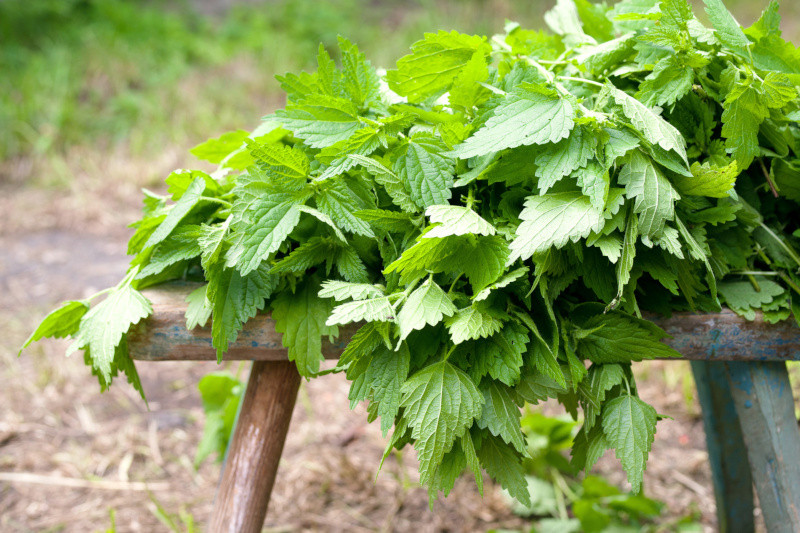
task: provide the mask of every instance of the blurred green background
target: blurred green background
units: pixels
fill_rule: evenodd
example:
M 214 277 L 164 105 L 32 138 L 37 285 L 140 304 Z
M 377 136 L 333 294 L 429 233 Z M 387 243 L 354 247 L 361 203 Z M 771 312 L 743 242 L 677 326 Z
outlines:
M 184 153 L 189 147 L 229 129 L 255 127 L 259 117 L 283 103 L 273 74 L 311 67 L 318 43 L 332 45 L 339 33 L 358 43 L 376 65 L 391 65 L 425 30 L 448 29 L 489 34 L 500 31 L 507 18 L 535 28 L 541 26 L 541 15 L 555 0 L 412 0 L 404 3 L 378 0 L 344 0 L 325 2 L 310 0 L 277 0 L 262 2 L 225 0 L 183 1 L 63 0 L 4 0 L 0 6 L 0 185 L 62 187 L 70 185 L 79 173 L 70 153 L 79 148 L 81 160 L 101 159 L 113 151 L 116 158 L 148 159 L 172 146 Z M 751 23 L 765 6 L 766 0 L 726 0 L 743 25 Z M 786 0 L 783 10 L 785 31 L 790 38 L 795 37 L 798 2 Z

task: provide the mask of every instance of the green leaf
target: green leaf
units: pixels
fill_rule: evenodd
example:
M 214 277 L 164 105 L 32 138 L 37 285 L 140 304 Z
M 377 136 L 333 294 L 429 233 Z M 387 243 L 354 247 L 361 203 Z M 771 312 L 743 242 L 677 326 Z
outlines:
M 492 434 L 503 439 L 507 443 L 513 446 L 520 454 L 527 455 L 527 449 L 520 425 L 520 408 L 514 401 L 511 389 L 504 385 L 490 382 L 482 389 L 484 399 L 483 410 L 476 423 L 480 428 L 489 430 Z
M 634 151 L 629 155 L 626 163 L 622 168 L 617 181 L 625 187 L 627 197 L 635 200 L 634 211 L 638 216 L 640 234 L 650 237 L 658 237 L 663 231 L 666 222 L 675 218 L 675 204 L 680 196 L 664 175 L 656 166 L 651 159 L 639 151 Z
M 335 307 L 326 322 L 326 326 L 333 326 L 339 324 L 345 324 L 362 321 L 373 322 L 392 322 L 396 321 L 394 308 L 387 297 L 382 296 L 380 297 L 370 298 L 341 304 Z
M 616 311 L 596 315 L 581 323 L 577 334 L 578 340 L 576 349 L 579 355 L 595 363 L 621 363 L 658 358 L 675 358 L 680 357 L 679 353 L 660 341 L 668 336 L 662 329 L 647 321 Z
M 364 377 L 365 381 L 370 384 L 372 391 L 372 401 L 378 403 L 377 412 L 381 419 L 381 430 L 385 438 L 388 431 L 394 423 L 400 407 L 401 397 L 401 388 L 405 382 L 408 375 L 410 364 L 410 353 L 407 345 L 401 345 L 399 350 L 394 351 L 382 346 L 374 352 Z
M 206 184 L 203 177 L 196 177 L 174 206 L 171 207 L 165 219 L 159 224 L 157 228 L 149 237 L 143 247 L 145 249 L 157 244 L 167 238 L 180 223 L 195 207 L 199 202 L 201 196 L 205 190 Z
M 483 397 L 477 387 L 465 373 L 446 361 L 442 361 L 428 366 L 412 375 L 403 385 L 401 407 L 405 410 L 403 415 L 412 429 L 412 436 L 420 464 L 421 481 L 425 482 L 431 478 L 443 457 L 452 447 L 456 439 L 465 433 L 482 411 Z
M 329 280 L 322 283 L 320 292 L 317 294 L 322 298 L 333 298 L 337 301 L 347 300 L 345 299 L 363 300 L 371 298 L 375 298 L 383 296 L 382 290 L 374 285 L 357 283 L 351 283 L 335 280 Z
M 523 85 L 513 90 L 494 110 L 494 114 L 483 127 L 455 149 L 455 155 L 462 159 L 483 155 L 518 146 L 553 143 L 567 137 L 574 126 L 575 111 L 569 101 L 560 97 L 553 91 L 534 85 Z
M 470 365 L 469 372 L 470 376 L 477 382 L 487 375 L 509 386 L 514 386 L 519 382 L 523 363 L 523 357 L 528 341 L 528 337 L 526 329 L 513 321 L 503 325 L 501 330 L 485 339 L 478 339 L 460 344 L 458 349 L 464 353 Z
M 490 236 L 496 233 L 495 228 L 471 209 L 462 206 L 440 205 L 432 205 L 427 208 L 425 213 L 429 218 L 431 224 L 440 224 L 425 233 L 424 238 L 440 238 L 449 236 L 470 234 Z
M 725 198 L 729 196 L 734 187 L 737 178 L 740 172 L 736 161 L 732 161 L 724 166 L 718 166 L 705 161 L 702 165 L 697 162 L 692 164 L 691 169 L 693 177 L 675 176 L 672 181 L 678 191 L 682 194 L 687 195 L 704 196 L 716 198 Z
M 762 101 L 762 97 L 758 90 L 749 82 L 738 82 L 727 96 L 723 104 L 722 123 L 723 121 L 722 135 L 726 140 L 726 146 L 737 161 L 739 169 L 747 169 L 755 157 L 759 155 L 758 134 L 760 124 L 769 114 L 768 110 Z
M 318 192 L 316 196 L 317 207 L 322 212 L 331 217 L 334 222 L 345 230 L 359 235 L 374 238 L 375 234 L 366 222 L 358 217 L 354 213 L 369 206 L 359 201 L 358 197 L 343 181 L 336 181 Z
M 332 96 L 318 95 L 312 95 L 298 103 L 291 103 L 283 110 L 277 110 L 274 119 L 313 148 L 325 148 L 347 139 L 364 126 L 358 117 L 358 110 L 354 104 L 348 100 Z
M 380 99 L 379 86 L 379 78 L 374 68 L 366 58 L 364 54 L 359 51 L 358 47 L 339 35 L 338 40 L 339 48 L 341 52 L 342 74 L 343 88 L 353 102 L 360 107 Z
M 213 308 L 207 297 L 207 289 L 208 285 L 204 284 L 194 290 L 186 297 L 187 309 L 185 314 L 187 331 L 190 331 L 197 327 L 205 327 L 212 314 Z
M 247 141 L 247 146 L 255 161 L 256 165 L 268 175 L 284 183 L 293 181 L 300 184 L 304 184 L 310 168 L 308 156 L 299 148 L 287 146 L 279 143 L 270 143 L 266 144 Z
M 647 141 L 662 148 L 667 151 L 675 151 L 688 168 L 688 163 L 684 138 L 676 128 L 633 97 L 611 85 L 607 84 L 607 89 L 618 105 L 622 107 L 623 114 L 630 120 L 632 126 L 641 133 Z
M 485 436 L 482 440 L 477 452 L 481 464 L 492 477 L 512 496 L 527 506 L 531 506 L 531 497 L 525 475 L 525 470 L 519 456 L 513 448 L 498 438 Z
M 263 266 L 245 275 L 234 269 L 218 264 L 206 273 L 209 283 L 206 295 L 212 307 L 212 344 L 216 348 L 218 362 L 221 361 L 230 344 L 235 341 L 244 323 L 265 307 L 265 302 L 271 295 L 277 284 L 278 278 L 270 274 L 268 267 Z
M 747 317 L 751 320 L 755 318 L 754 310 L 759 309 L 772 302 L 777 297 L 785 293 L 785 289 L 778 284 L 762 277 L 756 277 L 757 288 L 751 281 L 727 281 L 719 283 L 718 289 L 720 294 L 729 308 Z
M 609 444 L 615 449 L 616 456 L 620 461 L 628 476 L 628 480 L 631 484 L 633 493 L 638 493 L 641 486 L 646 461 L 654 439 L 657 416 L 655 409 L 634 396 L 625 395 L 614 399 L 606 403 L 603 408 L 602 423 L 603 431 Z
M 418 207 L 412 199 L 407 186 L 394 172 L 377 161 L 373 159 L 358 155 L 349 155 L 348 158 L 354 160 L 366 169 L 375 180 L 379 184 L 385 188 L 387 194 L 391 197 L 393 202 L 404 211 L 408 213 L 415 213 L 419 211 Z
M 453 344 L 459 344 L 468 340 L 488 337 L 501 330 L 503 323 L 501 319 L 496 316 L 496 314 L 475 305 L 460 310 L 452 316 L 445 320 L 445 324 L 448 328 Z
M 454 160 L 445 155 L 446 146 L 440 141 L 431 136 L 423 135 L 417 135 L 402 146 L 396 154 L 397 158 L 394 163 L 394 170 L 407 189 L 413 202 L 419 207 L 423 208 L 433 205 L 446 203 L 452 196 L 451 189 L 453 185 Z
M 230 154 L 242 146 L 245 139 L 249 136 L 249 132 L 242 130 L 237 130 L 222 134 L 220 137 L 209 139 L 191 149 L 190 153 L 201 160 L 209 161 L 214 164 L 219 164 Z
M 230 437 L 232 433 L 240 400 L 244 389 L 241 382 L 233 376 L 226 372 L 214 372 L 204 376 L 198 383 L 198 389 L 200 393 L 205 415 L 205 422 L 202 436 L 196 451 L 194 464 L 197 468 L 207 456 L 216 452 L 221 462 L 225 455 Z
M 486 100 L 491 92 L 480 84 L 487 81 L 489 76 L 489 72 L 485 54 L 481 51 L 476 51 L 464 66 L 460 73 L 453 82 L 453 84 L 449 92 L 449 102 L 452 108 L 463 110 L 469 113 L 479 104 Z
M 688 93 L 691 89 L 694 78 L 694 72 L 691 67 L 682 63 L 678 56 L 672 55 L 657 63 L 654 69 L 640 86 L 636 98 L 649 107 L 658 106 L 671 106 Z
M 570 241 L 575 242 L 586 237 L 592 232 L 598 232 L 604 224 L 603 211 L 592 206 L 590 199 L 578 193 L 566 192 L 527 197 L 525 206 L 519 216 L 522 221 L 516 232 L 517 236 L 510 245 L 511 254 L 507 264 L 511 264 L 518 259 L 526 260 L 535 254 L 545 252 L 552 247 L 561 248 Z
M 280 292 L 273 300 L 271 305 L 275 322 L 275 330 L 283 334 L 282 344 L 288 349 L 289 360 L 295 361 L 301 375 L 310 377 L 319 371 L 319 364 L 322 359 L 322 335 L 338 336 L 338 328 L 334 326 L 327 326 L 325 322 L 333 306 L 330 300 L 319 298 L 320 282 L 316 276 L 310 276 L 298 285 L 294 293 L 287 290 Z
M 706 12 L 716 32 L 717 37 L 722 43 L 735 50 L 746 48 L 751 44 L 745 35 L 740 26 L 725 6 L 721 0 L 703 0 L 706 7 Z
M 421 286 L 411 293 L 397 316 L 397 321 L 400 328 L 400 341 L 404 340 L 412 331 L 422 329 L 427 325 L 435 325 L 441 322 L 445 316 L 450 317 L 457 311 L 456 307 L 446 293 L 429 277 Z
M 279 193 L 267 190 L 268 194 L 259 194 L 259 186 L 252 186 L 250 196 L 241 195 L 242 218 L 233 224 L 232 244 L 226 255 L 227 266 L 238 268 L 242 274 L 246 275 L 256 269 L 279 248 L 299 222 L 301 213 L 298 207 L 306 199 L 290 193 Z M 240 208 L 235 204 L 234 209 Z
M 87 302 L 83 301 L 68 301 L 63 303 L 56 309 L 48 314 L 21 347 L 19 353 L 21 356 L 22 351 L 33 343 L 44 338 L 64 338 L 76 334 L 78 331 L 83 317 L 89 310 L 89 306 Z
M 432 95 L 440 94 L 448 90 L 456 77 L 477 53 L 484 56 L 488 55 L 491 49 L 486 42 L 485 37 L 464 35 L 454 31 L 448 32 L 440 30 L 437 34 L 426 33 L 424 39 L 412 44 L 412 54 L 402 57 L 397 63 L 397 70 L 388 72 L 387 79 L 390 88 L 400 96 L 406 96 L 410 102 L 419 102 Z
M 126 283 L 110 292 L 106 298 L 83 315 L 80 325 L 80 329 L 73 343 L 68 352 L 85 348 L 89 350 L 92 366 L 106 382 L 110 382 L 112 374 L 112 365 L 115 359 L 117 348 L 132 326 L 138 323 L 152 313 L 152 307 L 147 299 L 130 285 Z M 74 319 L 74 310 L 68 317 Z
M 547 144 L 541 153 L 535 158 L 536 170 L 535 175 L 540 178 L 538 184 L 540 194 L 546 193 L 558 180 L 587 165 L 590 159 L 594 157 L 596 144 L 596 138 L 583 127 L 575 127 L 568 137 L 554 144 Z
M 617 287 L 616 302 L 620 301 L 623 295 L 624 290 L 631 278 L 631 272 L 634 265 L 636 253 L 636 245 L 639 233 L 638 217 L 634 213 L 629 213 L 621 250 L 616 268 Z

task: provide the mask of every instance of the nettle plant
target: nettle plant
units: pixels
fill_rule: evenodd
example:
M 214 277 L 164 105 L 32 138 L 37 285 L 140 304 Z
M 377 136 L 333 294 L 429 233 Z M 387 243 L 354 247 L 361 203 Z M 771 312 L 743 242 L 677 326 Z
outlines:
M 721 303 L 751 319 L 759 309 L 770 322 L 800 316 L 798 258 L 800 183 L 800 99 L 800 52 L 781 37 L 776 2 L 750 28 L 742 29 L 719 0 L 705 0 L 712 29 L 697 20 L 685 0 L 625 0 L 610 8 L 580 0 L 561 0 L 544 18 L 553 33 L 525 30 L 515 23 L 493 38 L 441 31 L 427 34 L 382 77 L 346 38 L 339 41 L 340 66 L 320 47 L 317 72 L 278 76 L 289 102 L 253 132 L 233 131 L 194 148 L 193 154 L 220 166 L 215 173 L 179 169 L 167 178 L 168 196 L 146 192 L 144 213 L 128 246 L 133 259 L 128 276 L 93 307 L 89 301 L 69 301 L 46 318 L 28 342 L 45 337 L 71 337 L 105 390 L 121 371 L 139 392 L 143 391 L 125 344 L 129 330 L 152 312 L 141 288 L 177 279 L 206 281 L 188 297 L 187 327 L 210 325 L 220 360 L 244 323 L 260 311 L 271 312 L 290 357 L 304 377 L 320 375 L 322 337 L 337 337 L 339 325 L 361 324 L 334 369 L 351 380 L 351 405 L 366 401 L 368 414 L 390 438 L 386 452 L 412 444 L 419 458 L 421 480 L 432 495 L 448 494 L 459 474 L 468 469 L 482 487 L 482 469 L 523 503 L 530 501 L 522 463 L 528 453 L 520 426 L 520 405 L 556 398 L 583 425 L 572 448 L 572 462 L 589 469 L 607 449 L 613 449 L 637 492 L 660 415 L 639 397 L 630 362 L 679 355 L 660 341 L 666 333 L 643 317 L 641 311 L 719 311 Z

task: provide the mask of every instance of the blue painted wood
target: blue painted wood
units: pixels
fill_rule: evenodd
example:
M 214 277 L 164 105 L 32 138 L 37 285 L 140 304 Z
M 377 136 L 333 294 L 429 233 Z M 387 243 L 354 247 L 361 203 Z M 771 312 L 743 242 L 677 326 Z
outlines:
M 785 363 L 777 362 L 746 363 L 737 361 L 725 363 L 729 381 L 759 500 L 767 529 L 771 533 L 791 533 L 800 532 L 800 433 L 794 411 L 794 402 Z
M 692 361 L 691 365 L 701 406 L 717 509 L 718 529 L 721 533 L 749 533 L 755 531 L 752 480 L 749 463 L 734 402 L 732 397 L 725 367 L 723 362 L 714 362 Z

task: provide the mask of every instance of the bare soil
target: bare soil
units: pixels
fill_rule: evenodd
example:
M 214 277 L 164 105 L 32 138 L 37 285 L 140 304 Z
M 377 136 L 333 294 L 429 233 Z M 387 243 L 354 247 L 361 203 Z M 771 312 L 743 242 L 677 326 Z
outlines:
M 17 359 L 18 348 L 49 307 L 65 299 L 80 298 L 119 281 L 126 268 L 124 225 L 135 217 L 139 196 L 99 185 L 91 200 L 104 198 L 106 208 L 83 211 L 67 194 L 5 183 L 0 207 L 14 223 L 0 228 L 0 350 L 1 365 L 0 412 L 0 530 L 11 532 L 46 531 L 82 532 L 108 530 L 114 512 L 117 532 L 169 531 L 156 517 L 157 505 L 172 514 L 189 513 L 202 530 L 211 510 L 220 467 L 209 460 L 196 471 L 192 463 L 204 420 L 196 385 L 202 375 L 219 367 L 212 363 L 138 363 L 149 402 L 149 409 L 128 385 L 120 383 L 102 395 L 80 356 L 64 359 L 65 342 L 40 342 Z M 426 491 L 418 486 L 413 451 L 390 457 L 376 481 L 374 474 L 386 442 L 375 425 L 368 425 L 363 407 L 350 411 L 347 397 L 348 383 L 340 376 L 327 376 L 302 385 L 265 527 L 265 531 L 381 531 L 458 532 L 531 526 L 511 513 L 496 486 L 488 485 L 482 498 L 469 478 L 460 479 L 451 495 L 429 510 Z M 702 427 L 687 365 L 681 362 L 637 364 L 641 395 L 661 412 L 675 418 L 661 422 L 646 473 L 646 494 L 666 502 L 665 520 L 697 513 L 708 532 L 715 528 L 714 505 Z M 613 455 L 605 456 L 595 470 L 625 488 L 624 475 Z M 231 371 L 246 376 L 246 365 L 226 364 Z M 552 415 L 556 406 L 544 407 Z

